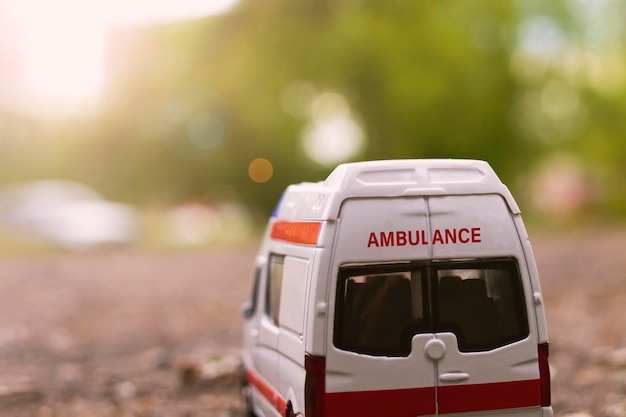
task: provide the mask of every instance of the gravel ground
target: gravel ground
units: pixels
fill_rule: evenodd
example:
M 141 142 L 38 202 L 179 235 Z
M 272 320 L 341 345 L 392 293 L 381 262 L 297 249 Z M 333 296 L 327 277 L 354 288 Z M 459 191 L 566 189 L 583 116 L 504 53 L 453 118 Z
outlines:
M 248 297 L 255 248 L 160 253 L 132 250 L 99 253 L 39 255 L 34 257 L 0 256 L 0 416 L 42 416 L 51 417 L 129 416 L 241 417 L 235 370 L 239 356 L 241 323 L 240 306 Z M 542 281 L 550 331 L 553 403 L 557 416 L 598 417 L 626 417 L 626 229 L 579 231 L 557 236 L 532 236 Z

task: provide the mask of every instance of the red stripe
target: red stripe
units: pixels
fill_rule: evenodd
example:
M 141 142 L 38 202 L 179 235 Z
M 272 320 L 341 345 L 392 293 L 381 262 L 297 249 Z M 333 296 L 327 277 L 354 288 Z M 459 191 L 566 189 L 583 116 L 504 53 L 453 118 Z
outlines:
M 246 375 L 247 373 L 248 382 L 259 391 L 282 416 L 286 416 L 286 400 L 278 393 L 266 382 L 257 374 L 251 370 L 247 370 Z
M 324 397 L 325 401 L 326 417 L 379 417 L 383 415 L 391 417 L 430 415 L 437 412 L 435 403 L 438 402 L 438 414 L 445 414 L 507 409 L 540 406 L 540 380 L 531 380 L 482 384 L 441 386 L 437 388 L 437 401 L 435 397 L 435 387 L 390 390 L 326 393 Z M 253 371 L 247 370 L 248 382 L 259 391 L 283 417 L 286 413 L 286 400 L 258 375 Z
M 318 240 L 319 233 L 321 229 L 322 222 L 300 222 L 280 221 L 276 221 L 272 226 L 270 235 L 272 239 L 281 240 L 294 243 L 312 245 L 316 245 Z
M 390 417 L 414 416 L 435 414 L 435 387 L 429 387 L 421 388 L 373 391 L 326 393 L 325 400 L 326 417 L 378 417 L 382 416 Z
M 451 385 L 438 387 L 437 395 L 439 414 L 451 413 L 470 412 L 539 406 L 540 406 L 540 380 L 532 380 L 466 385 Z
M 330 393 L 326 393 L 326 416 L 331 417 L 379 417 L 383 414 L 387 417 L 415 416 L 436 414 L 435 403 L 438 402 L 438 413 L 443 414 L 485 411 L 540 406 L 540 380 L 535 380 L 466 385 L 441 386 L 437 388 L 437 401 L 434 387 L 392 390 Z

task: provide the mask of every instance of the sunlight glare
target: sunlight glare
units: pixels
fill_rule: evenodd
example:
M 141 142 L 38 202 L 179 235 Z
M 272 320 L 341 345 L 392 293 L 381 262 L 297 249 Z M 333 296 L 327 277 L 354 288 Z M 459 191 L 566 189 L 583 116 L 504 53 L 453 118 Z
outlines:
M 27 93 L 61 98 L 78 99 L 90 97 L 98 92 L 103 81 L 103 56 L 101 49 L 104 42 L 104 21 L 97 22 L 94 16 L 89 16 L 86 10 L 80 10 L 82 4 L 77 1 L 70 5 L 68 0 L 68 9 L 73 10 L 70 14 L 54 7 L 54 3 L 43 3 L 35 13 L 25 11 L 22 28 L 22 36 L 24 59 L 24 78 L 22 82 Z
M 65 107 L 81 108 L 84 104 L 96 102 L 105 83 L 105 45 L 108 31 L 120 25 L 147 25 L 217 14 L 227 11 L 235 5 L 238 0 L 180 0 L 176 2 L 138 0 L 131 2 L 116 0 L 88 2 L 80 0 L 58 0 L 51 2 L 40 0 L 3 0 L 1 11 L 4 15 L 0 35 L 14 40 L 10 55 L 17 56 L 19 72 L 13 84 L 17 86 L 18 96 L 10 100 L 21 109 L 49 112 L 53 109 L 58 111 Z

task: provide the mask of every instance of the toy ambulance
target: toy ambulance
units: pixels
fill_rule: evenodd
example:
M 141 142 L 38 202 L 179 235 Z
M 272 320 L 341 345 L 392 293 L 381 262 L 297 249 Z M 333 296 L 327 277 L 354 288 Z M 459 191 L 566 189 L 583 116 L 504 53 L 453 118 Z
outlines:
M 289 185 L 270 220 L 257 260 L 251 301 L 245 307 L 242 389 L 247 415 L 262 417 L 408 417 L 441 415 L 502 417 L 552 416 L 546 320 L 536 265 L 517 203 L 487 162 L 473 160 L 388 160 L 344 164 L 337 167 L 324 182 Z

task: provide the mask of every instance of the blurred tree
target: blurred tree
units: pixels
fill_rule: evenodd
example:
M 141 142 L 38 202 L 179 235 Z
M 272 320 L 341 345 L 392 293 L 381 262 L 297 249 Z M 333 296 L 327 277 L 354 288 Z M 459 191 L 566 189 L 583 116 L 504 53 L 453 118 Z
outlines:
M 544 155 L 572 153 L 611 188 L 624 190 L 626 144 L 619 136 L 625 122 L 624 33 L 617 29 L 598 38 L 587 19 L 586 2 L 563 0 L 549 3 L 516 0 L 459 2 L 447 0 L 437 2 L 346 0 L 268 0 L 261 2 L 243 0 L 233 12 L 222 16 L 150 28 L 120 30 L 109 39 L 108 70 L 110 77 L 104 114 L 94 124 L 57 130 L 57 135 L 74 137 L 75 150 L 58 155 L 71 158 L 64 167 L 56 165 L 53 170 L 85 179 L 114 196 L 137 202 L 164 204 L 190 199 L 216 200 L 237 199 L 267 214 L 287 183 L 325 178 L 333 164 L 316 163 L 303 144 L 304 133 L 314 124 L 320 97 L 333 98 L 336 112 L 348 113 L 364 133 L 364 143 L 347 157 L 354 159 L 451 157 L 487 159 L 506 182 L 515 188 Z M 257 183 L 248 177 L 248 163 L 261 156 L 272 162 L 275 174 L 267 183 Z M 606 200 L 613 212 L 626 212 L 624 192 Z M 610 15 L 624 16 L 623 9 L 610 3 L 616 10 L 606 10 Z M 623 29 L 623 19 L 614 18 L 610 27 Z M 613 81 L 605 81 L 606 70 Z
M 489 159 L 505 178 L 510 177 L 525 164 L 525 158 L 533 153 L 511 125 L 511 107 L 518 89 L 508 70 L 516 23 L 515 2 L 418 2 L 290 1 L 277 0 L 265 2 L 243 2 L 236 12 L 222 17 L 123 34 L 110 47 L 136 45 L 125 57 L 142 56 L 129 67 L 123 58 L 112 90 L 125 92 L 121 99 L 111 99 L 111 122 L 103 123 L 103 132 L 150 119 L 142 135 L 151 146 L 159 136 L 175 158 L 185 158 L 184 169 L 173 171 L 169 188 L 183 183 L 190 194 L 232 186 L 239 198 L 268 210 L 286 184 L 296 181 L 321 178 L 331 169 L 312 162 L 303 151 L 301 140 L 304 127 L 311 122 L 307 113 L 294 117 L 284 110 L 284 92 L 295 83 L 308 83 L 318 94 L 327 90 L 342 95 L 361 124 L 367 140 L 361 159 L 387 158 L 456 157 Z M 224 124 L 224 138 L 205 148 L 192 144 L 183 128 L 196 113 L 205 111 L 217 115 Z M 259 156 L 268 158 L 275 165 L 275 177 L 267 184 L 258 185 L 247 179 L 247 163 Z M 177 110 L 184 123 L 164 133 L 163 127 Z M 164 165 L 177 166 L 181 161 L 168 160 Z M 215 95 L 223 106 L 215 108 Z M 128 36 L 143 38 L 128 42 Z

